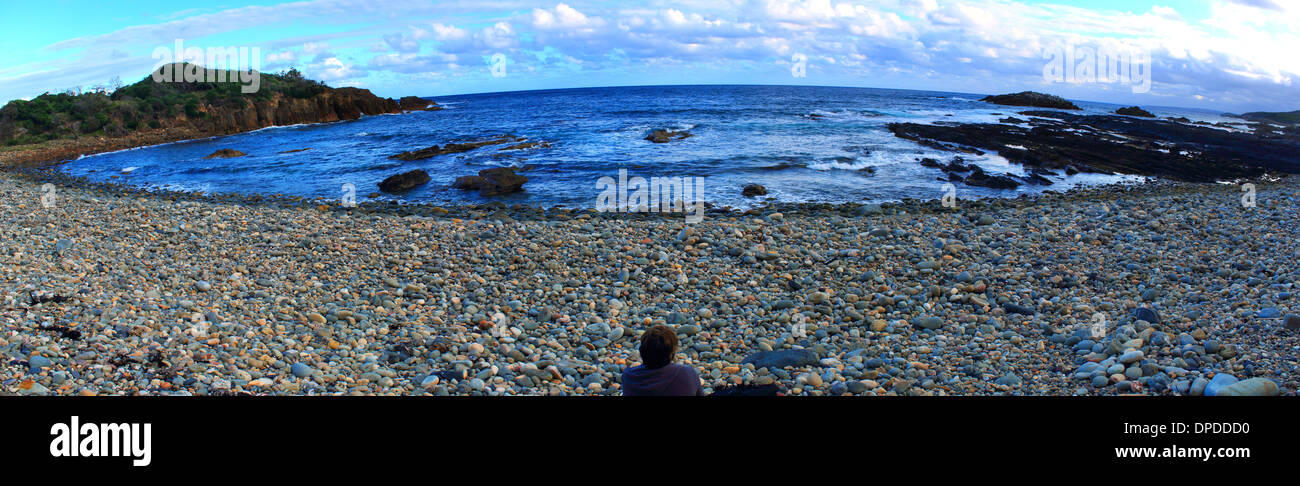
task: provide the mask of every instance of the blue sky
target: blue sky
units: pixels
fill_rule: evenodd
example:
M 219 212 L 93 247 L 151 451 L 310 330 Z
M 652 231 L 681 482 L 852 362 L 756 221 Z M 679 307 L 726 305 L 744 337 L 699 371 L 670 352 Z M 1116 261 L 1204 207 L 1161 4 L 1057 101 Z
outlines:
M 1153 106 L 1178 106 L 1230 111 L 1286 111 L 1300 109 L 1300 54 L 1300 2 L 1293 0 L 1024 0 L 700 0 L 613 2 L 609 1 L 433 0 L 303 0 L 291 2 L 121 2 L 109 9 L 98 1 L 0 2 L 0 102 L 105 82 L 116 75 L 129 84 L 146 76 L 158 62 L 151 53 L 182 38 L 187 47 L 257 47 L 261 70 L 278 71 L 293 66 L 334 86 L 359 86 L 389 97 L 612 85 L 739 83 L 859 86 L 992 93 L 1032 89 L 1078 99 Z M 1150 89 L 1135 89 L 1136 82 L 1051 79 L 1044 75 L 1045 53 L 1057 51 L 1149 52 Z M 494 54 L 506 60 L 504 71 L 491 69 Z

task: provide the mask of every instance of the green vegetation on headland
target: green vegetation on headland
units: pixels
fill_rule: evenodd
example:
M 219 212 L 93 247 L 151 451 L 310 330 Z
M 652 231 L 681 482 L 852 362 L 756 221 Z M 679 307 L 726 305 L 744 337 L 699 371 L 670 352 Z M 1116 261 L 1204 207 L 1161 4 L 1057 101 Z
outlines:
M 1248 120 L 1270 122 L 1284 125 L 1289 124 L 1295 125 L 1300 124 L 1300 110 L 1288 112 L 1249 112 L 1238 116 Z
M 208 108 L 241 108 L 260 100 L 268 100 L 277 95 L 293 99 L 310 98 L 328 89 L 322 83 L 304 78 L 297 70 L 292 69 L 279 74 L 257 73 L 260 78 L 259 89 L 253 93 L 242 93 L 237 71 L 226 71 L 228 82 L 156 82 L 149 75 L 138 82 L 112 91 L 98 90 L 81 93 L 46 93 L 30 100 L 13 100 L 0 109 L 0 144 L 9 146 L 39 143 L 54 140 L 92 136 L 120 137 L 143 128 L 159 129 L 182 115 L 187 118 L 202 118 L 210 115 Z M 186 66 L 177 64 L 172 67 L 179 70 Z

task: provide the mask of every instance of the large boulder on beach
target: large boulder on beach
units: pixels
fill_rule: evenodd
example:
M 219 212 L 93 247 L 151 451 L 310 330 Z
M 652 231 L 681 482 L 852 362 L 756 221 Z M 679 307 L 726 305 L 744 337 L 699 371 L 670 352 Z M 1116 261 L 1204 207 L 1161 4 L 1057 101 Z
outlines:
M 1154 118 L 1155 115 L 1137 106 L 1130 107 L 1125 107 L 1117 109 L 1114 113 L 1121 115 L 1134 116 L 1150 118 Z
M 1057 96 L 1041 93 L 1028 91 L 1018 93 L 988 96 L 979 100 L 982 101 L 1000 105 L 1017 106 L 1023 106 L 1060 109 L 1079 110 L 1080 108 L 1067 100 Z
M 430 181 L 430 176 L 423 170 L 418 169 L 391 176 L 379 183 L 380 190 L 389 193 L 393 193 L 406 191 Z
M 1239 379 L 1232 375 L 1224 373 L 1219 373 L 1210 379 L 1203 392 L 1204 396 L 1218 396 L 1222 390 L 1239 382 Z
M 453 183 L 452 187 L 456 189 L 469 190 L 478 190 L 482 196 L 496 196 L 521 191 L 522 185 L 528 181 L 527 177 L 516 174 L 514 168 L 501 167 L 481 170 L 477 176 L 466 176 L 458 177 Z
M 686 131 L 673 131 L 662 129 L 656 129 L 651 134 L 644 138 L 655 143 L 667 143 L 673 140 L 678 140 L 690 137 L 693 135 Z
M 743 359 L 742 364 L 753 364 L 755 369 L 764 368 L 778 369 L 786 367 L 810 366 L 817 365 L 819 361 L 817 354 L 810 350 L 804 349 L 791 349 L 785 350 L 760 352 L 747 356 Z
M 1213 396 L 1277 396 L 1281 393 L 1278 384 L 1271 380 L 1264 378 L 1251 378 L 1224 386 L 1214 391 Z
M 220 149 L 203 158 L 205 159 L 224 158 L 231 158 L 245 156 L 246 154 L 244 152 L 232 149 Z

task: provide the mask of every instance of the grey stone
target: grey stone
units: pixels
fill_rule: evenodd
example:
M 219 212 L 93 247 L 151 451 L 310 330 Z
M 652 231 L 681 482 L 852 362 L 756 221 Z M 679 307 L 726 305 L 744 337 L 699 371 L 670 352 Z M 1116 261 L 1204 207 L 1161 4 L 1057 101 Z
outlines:
M 1139 307 L 1133 311 L 1133 318 L 1136 320 L 1141 320 L 1149 323 L 1156 324 L 1160 323 L 1160 319 L 1159 315 L 1155 310 L 1145 307 Z
M 1204 392 L 1204 396 L 1217 396 L 1221 390 L 1240 381 L 1236 377 L 1226 373 L 1219 373 L 1214 376 L 1205 387 Z
M 1228 385 L 1216 390 L 1215 396 L 1276 396 L 1280 394 L 1280 390 L 1276 382 L 1263 378 L 1252 378 L 1247 380 L 1241 381 Z
M 752 364 L 756 368 L 769 368 L 778 369 L 790 366 L 794 367 L 803 366 L 813 366 L 819 363 L 818 356 L 812 351 L 805 349 L 793 349 L 756 353 L 747 356 L 742 360 L 742 364 Z
M 932 316 L 917 318 L 914 322 L 916 326 L 926 329 L 937 329 L 942 328 L 945 324 L 944 320 L 940 318 Z

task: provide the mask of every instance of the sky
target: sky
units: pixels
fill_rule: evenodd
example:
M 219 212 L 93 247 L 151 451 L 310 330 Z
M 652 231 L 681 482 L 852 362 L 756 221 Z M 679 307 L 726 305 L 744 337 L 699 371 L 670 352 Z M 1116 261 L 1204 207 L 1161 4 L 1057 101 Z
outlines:
M 986 94 L 1035 90 L 1079 100 L 1237 112 L 1300 110 L 1300 0 L 867 0 L 838 2 L 833 0 L 526 1 L 508 0 L 308 0 L 285 2 L 222 0 L 202 2 L 120 1 L 109 10 L 102 1 L 45 0 L 39 1 L 0 0 L 0 102 L 106 83 L 115 76 L 129 84 L 147 76 L 179 40 L 188 48 L 247 48 L 258 53 L 246 66 L 273 73 L 293 67 L 330 85 L 364 87 L 382 96 L 441 96 L 470 93 L 600 86 L 676 84 L 773 84 L 899 88 Z M 1118 76 L 1095 76 L 1108 65 L 1092 52 L 1114 54 Z

